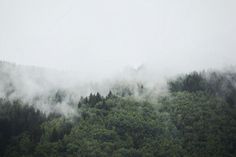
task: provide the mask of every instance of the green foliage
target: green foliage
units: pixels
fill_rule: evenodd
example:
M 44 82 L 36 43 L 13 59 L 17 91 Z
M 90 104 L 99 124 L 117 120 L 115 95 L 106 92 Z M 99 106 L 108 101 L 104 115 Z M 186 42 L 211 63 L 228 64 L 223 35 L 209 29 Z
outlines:
M 235 117 L 236 109 L 235 107 L 233 108 L 223 100 L 210 95 L 208 93 L 202 92 L 191 93 L 185 92 L 181 92 L 179 93 L 175 93 L 170 97 L 163 98 L 162 103 L 166 104 L 161 107 L 160 112 L 167 112 L 171 117 L 172 121 L 178 130 L 179 132 L 179 137 L 182 143 L 182 147 L 183 147 L 187 156 L 201 156 L 205 157 L 212 156 L 232 156 L 236 155 L 236 150 L 231 146 L 235 146 L 236 142 L 236 134 L 234 134 L 236 126 L 236 121 Z
M 36 110 L 32 107 L 28 107 L 27 105 L 24 106 L 22 102 L 18 100 L 16 101 L 11 102 L 7 100 L 3 99 L 0 99 L 0 156 L 3 156 L 4 151 L 5 151 L 7 146 L 13 143 L 15 143 L 16 139 L 18 139 L 22 136 L 27 134 L 24 133 L 28 132 L 29 137 L 32 143 L 35 144 L 38 142 L 42 133 L 40 127 L 40 126 L 46 119 L 45 115 Z
M 193 92 L 205 90 L 206 86 L 206 82 L 207 83 L 203 76 L 203 74 L 195 72 L 191 73 L 182 77 L 177 78 L 176 80 L 172 81 L 169 82 L 169 87 L 170 91 L 175 92 L 180 91 L 184 91 Z
M 179 77 L 175 80 L 169 81 L 168 83 L 170 92 L 183 92 L 181 91 L 194 92 L 203 91 L 217 97 L 220 97 L 225 100 L 228 104 L 232 105 L 236 105 L 236 73 L 230 72 L 212 72 L 208 73 L 204 72 L 198 73 L 199 72 L 194 72 L 189 74 Z
M 121 91 L 120 95 L 114 95 L 111 91 L 107 96 L 103 97 L 99 93 L 91 94 L 87 97 L 82 97 L 78 104 L 78 115 L 70 119 L 58 114 L 52 114 L 47 116 L 31 107 L 19 101 L 9 101 L 5 99 L 0 99 L 0 156 L 7 157 L 73 157 L 77 156 L 82 157 L 186 157 L 232 157 L 236 156 L 236 108 L 235 103 L 236 91 L 234 84 L 236 79 L 235 75 L 229 73 L 225 74 L 212 73 L 208 75 L 195 72 L 168 83 L 171 92 L 168 96 L 157 98 L 159 102 L 154 104 L 146 100 L 139 100 L 132 98 L 132 94 L 126 89 Z M 55 96 L 54 102 L 57 103 L 63 101 L 65 93 L 58 91 Z M 139 89 L 143 89 L 142 84 Z

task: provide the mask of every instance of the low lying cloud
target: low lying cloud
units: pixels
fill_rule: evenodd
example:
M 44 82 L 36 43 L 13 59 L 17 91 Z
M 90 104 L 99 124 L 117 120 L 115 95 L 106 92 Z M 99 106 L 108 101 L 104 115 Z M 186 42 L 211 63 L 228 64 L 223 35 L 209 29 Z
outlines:
M 103 79 L 94 77 L 90 77 L 90 79 L 86 79 L 78 73 L 74 72 L 70 72 L 48 69 L 37 67 L 17 65 L 6 62 L 0 62 L 0 97 L 12 100 L 19 99 L 26 103 L 35 107 L 46 113 L 56 112 L 57 113 L 61 113 L 65 115 L 70 115 L 75 113 L 75 107 L 76 108 L 81 96 L 86 96 L 92 93 L 98 92 L 102 95 L 106 95 L 110 90 L 115 94 L 127 96 L 131 94 L 138 98 L 145 98 L 162 93 L 166 90 L 163 76 L 152 73 L 143 65 L 136 68 L 127 67 L 122 71 L 115 75 Z

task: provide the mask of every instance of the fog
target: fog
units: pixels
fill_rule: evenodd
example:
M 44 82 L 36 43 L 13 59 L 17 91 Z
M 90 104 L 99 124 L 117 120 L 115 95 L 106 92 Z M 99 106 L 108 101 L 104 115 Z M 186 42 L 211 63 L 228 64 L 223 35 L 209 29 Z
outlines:
M 128 86 L 132 89 L 136 96 L 141 97 L 137 91 L 140 84 L 144 85 L 146 91 L 143 97 L 162 94 L 166 91 L 165 87 L 167 80 L 178 74 L 185 73 L 196 70 L 223 69 L 224 67 L 235 66 L 236 58 L 236 23 L 235 19 L 236 11 L 236 0 L 206 0 L 190 1 L 184 0 L 180 1 L 168 0 L 145 0 L 114 1 L 104 0 L 100 1 L 92 0 L 83 1 L 67 0 L 43 0 L 39 1 L 25 0 L 0 0 L 0 60 L 5 62 L 0 62 L 0 96 L 9 98 L 13 100 L 19 98 L 28 103 L 35 106 L 45 112 L 57 112 L 67 114 L 73 114 L 75 106 L 69 104 L 77 104 L 80 97 L 98 92 L 105 96 L 111 90 L 118 92 L 122 86 Z M 63 95 L 66 91 L 63 101 L 53 105 L 49 105 L 58 93 Z
M 25 104 L 31 105 L 47 114 L 54 112 L 66 115 L 67 116 L 73 116 L 77 111 L 77 106 L 81 97 L 89 96 L 91 93 L 95 95 L 98 91 L 102 96 L 106 96 L 110 91 L 118 96 L 130 96 L 129 93 L 132 93 L 132 97 L 144 100 L 157 98 L 156 97 L 167 93 L 166 82 L 164 75 L 159 76 L 155 75 L 147 68 L 144 65 L 136 69 L 129 67 L 126 68 L 122 71 L 105 79 L 91 78 L 86 79 L 77 73 L 70 71 L 66 71 L 30 66 L 26 66 L 0 61 L 0 99 L 6 99 L 12 101 L 20 100 Z
M 184 0 L 180 1 L 168 0 L 145 0 L 114 1 L 104 0 L 100 1 L 92 0 L 84 1 L 66 0 L 43 0 L 39 1 L 25 0 L 0 0 L 0 58 L 3 60 L 25 65 L 32 65 L 62 70 L 74 70 L 82 76 L 106 78 L 116 74 L 122 71 L 127 67 L 137 68 L 143 64 L 157 71 L 166 72 L 183 72 L 208 68 L 220 68 L 226 66 L 233 65 L 236 61 L 235 53 L 236 47 L 236 23 L 235 19 L 236 11 L 236 2 L 233 0 L 204 0 L 192 1 Z

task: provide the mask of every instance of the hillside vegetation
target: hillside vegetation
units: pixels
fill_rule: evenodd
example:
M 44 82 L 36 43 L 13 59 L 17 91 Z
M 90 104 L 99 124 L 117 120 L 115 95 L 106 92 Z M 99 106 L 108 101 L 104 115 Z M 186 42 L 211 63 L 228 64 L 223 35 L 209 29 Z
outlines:
M 177 78 L 168 82 L 169 93 L 164 96 L 157 97 L 156 101 L 145 99 L 138 99 L 132 96 L 132 91 L 127 96 L 127 88 L 119 94 L 110 91 L 108 95 L 103 96 L 98 93 L 92 93 L 86 97 L 81 97 L 80 101 L 75 104 L 75 114 L 71 117 L 67 117 L 61 114 L 53 113 L 47 115 L 19 99 L 11 100 L 5 97 L 0 99 L 0 156 L 5 157 L 214 157 L 236 157 L 236 73 L 226 72 L 213 72 L 209 73 L 203 72 L 194 72 Z M 61 97 L 58 95 L 56 101 L 60 101 Z

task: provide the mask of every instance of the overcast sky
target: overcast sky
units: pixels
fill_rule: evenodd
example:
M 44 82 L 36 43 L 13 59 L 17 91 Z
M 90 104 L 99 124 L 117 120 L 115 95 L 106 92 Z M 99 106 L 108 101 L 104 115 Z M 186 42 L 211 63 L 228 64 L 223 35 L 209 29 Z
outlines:
M 218 68 L 236 64 L 236 0 L 117 0 L 12 0 L 0 0 L 0 59 L 26 65 L 33 65 L 61 69 L 77 70 L 84 73 L 96 73 L 108 74 L 112 72 L 118 71 L 125 67 L 130 66 L 135 68 L 143 64 L 155 68 L 164 70 L 181 71 L 196 70 L 210 68 Z

